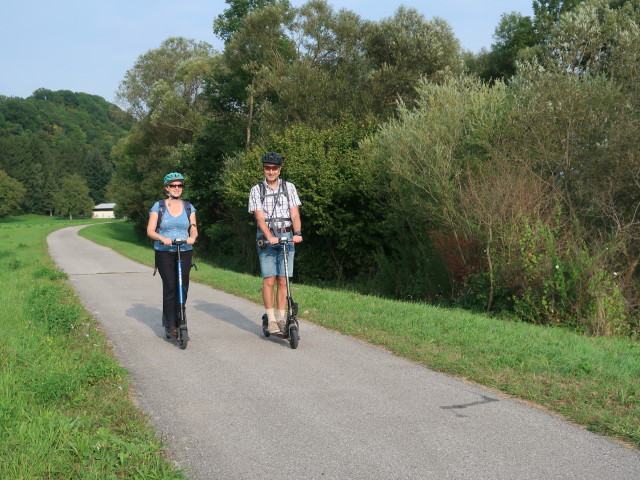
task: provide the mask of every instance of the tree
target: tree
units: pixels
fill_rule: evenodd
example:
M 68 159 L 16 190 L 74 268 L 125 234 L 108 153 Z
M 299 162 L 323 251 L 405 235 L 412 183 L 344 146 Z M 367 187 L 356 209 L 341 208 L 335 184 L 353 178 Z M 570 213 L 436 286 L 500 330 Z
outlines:
M 453 299 L 460 295 L 466 279 L 482 258 L 468 249 L 477 244 L 485 244 L 488 240 L 481 235 L 485 230 L 472 223 L 469 213 L 461 210 L 462 198 L 467 191 L 466 182 L 471 174 L 480 170 L 489 157 L 488 147 L 493 141 L 492 136 L 499 132 L 505 109 L 505 89 L 503 83 L 496 83 L 492 88 L 471 77 L 449 75 L 441 85 L 422 80 L 417 89 L 416 107 L 401 106 L 397 118 L 380 126 L 378 134 L 367 141 L 363 147 L 372 163 L 384 165 L 385 169 L 371 169 L 371 188 L 380 192 L 376 199 L 389 235 L 389 256 L 403 260 L 402 264 L 420 273 L 422 291 L 412 293 L 420 297 Z M 435 262 L 433 252 L 437 243 L 449 250 L 439 252 L 442 258 L 440 263 Z M 449 288 L 443 287 L 441 279 L 444 264 L 449 278 Z
M 515 12 L 503 14 L 494 33 L 495 44 L 493 43 L 490 51 L 482 51 L 465 62 L 470 70 L 478 74 L 485 80 L 502 79 L 507 80 L 516 73 L 517 63 L 533 58 L 543 59 L 549 55 L 549 49 L 545 48 L 553 36 L 552 31 L 559 21 L 564 13 L 571 11 L 586 0 L 560 0 L 543 1 L 533 0 L 534 18 Z
M 562 16 L 552 31 L 552 36 L 549 41 L 549 62 L 540 62 L 547 66 L 569 71 L 576 74 L 605 74 L 615 78 L 628 91 L 635 91 L 640 67 L 638 56 L 640 52 L 640 6 L 637 0 L 623 2 L 617 7 L 613 7 L 608 0 L 595 0 L 584 4 Z
M 106 187 L 111 178 L 113 168 L 109 161 L 103 157 L 102 153 L 97 149 L 92 149 L 86 153 L 84 163 L 84 174 L 90 191 L 90 195 L 96 204 L 103 203 L 106 198 Z
M 554 80 L 540 89 L 539 81 L 535 79 L 537 93 L 526 97 L 537 98 L 538 109 L 545 102 L 565 112 L 582 110 L 568 117 L 557 114 L 536 120 L 536 128 L 549 128 L 548 133 L 539 133 L 553 144 L 560 140 L 564 152 L 542 154 L 547 158 L 565 159 L 558 179 L 566 192 L 564 197 L 573 210 L 591 249 L 598 252 L 597 263 L 590 272 L 616 272 L 617 276 L 612 282 L 625 298 L 627 314 L 640 304 L 640 225 L 638 219 L 640 196 L 638 141 L 639 135 L 637 117 L 640 100 L 638 88 L 640 73 L 640 3 L 636 0 L 614 2 L 595 0 L 583 4 L 563 15 L 554 27 L 548 45 L 550 54 L 542 65 Z M 528 68 L 525 77 L 540 78 L 540 64 Z M 599 282 L 599 287 L 610 293 L 598 293 L 600 299 L 611 299 L 613 290 Z M 556 99 L 545 98 L 544 92 L 555 92 Z M 556 123 L 552 126 L 542 127 L 553 118 Z M 553 136 L 564 129 L 563 139 Z M 565 126 L 558 129 L 558 122 L 561 118 Z M 583 85 L 577 94 L 575 85 Z M 583 130 L 584 125 L 590 125 L 589 130 Z
M 6 174 L 7 173 L 0 169 L 0 218 L 6 216 L 19 210 L 25 197 L 26 191 L 25 187 L 20 182 Z
M 533 0 L 532 8 L 534 13 L 534 18 L 533 23 L 535 30 L 541 41 L 546 41 L 550 37 L 552 28 L 560 19 L 563 13 L 573 10 L 579 5 L 586 2 L 588 0 L 551 0 L 545 1 L 537 0 Z
M 521 52 L 538 44 L 539 38 L 535 31 L 531 18 L 515 12 L 502 15 L 499 25 L 496 27 L 494 35 L 495 42 L 492 46 L 491 51 L 483 54 L 487 56 L 487 62 L 485 67 L 478 72 L 482 78 L 489 80 L 498 79 L 508 79 L 516 73 L 516 62 Z
M 217 104 L 231 109 L 232 121 L 242 123 L 245 130 L 245 149 L 249 149 L 255 137 L 259 136 L 260 131 L 256 132 L 256 126 L 260 125 L 256 118 L 257 114 L 263 103 L 277 101 L 277 95 L 274 95 L 272 84 L 269 80 L 287 68 L 297 56 L 294 44 L 284 30 L 291 24 L 293 15 L 286 3 L 275 3 L 264 8 L 255 11 L 243 18 L 242 26 L 226 44 L 223 57 L 224 69 L 215 80 L 223 87 L 218 92 L 225 96 L 211 99 Z
M 459 74 L 462 70 L 462 61 L 459 42 L 455 37 L 449 23 L 439 18 L 428 21 L 414 9 L 399 7 L 392 18 L 384 19 L 379 22 L 369 22 L 364 31 L 366 54 L 375 66 L 371 81 L 368 85 L 380 103 L 379 110 L 383 110 L 402 102 L 409 105 L 416 98 L 415 86 L 422 77 L 433 78 L 437 72 L 448 71 Z
M 226 111 L 234 125 L 242 122 L 246 125 L 245 148 L 250 149 L 252 142 L 272 133 L 282 133 L 288 124 L 303 123 L 317 127 L 339 123 L 345 118 L 364 119 L 370 116 L 385 118 L 391 115 L 398 98 L 409 103 L 415 98 L 414 85 L 422 75 L 433 77 L 442 70 L 461 71 L 462 65 L 458 43 L 447 23 L 440 19 L 428 21 L 414 9 L 399 8 L 394 17 L 380 22 L 364 22 L 356 15 L 345 10 L 335 13 L 325 0 L 312 0 L 297 9 L 288 9 L 280 2 L 254 11 L 244 17 L 241 26 L 225 45 L 223 68 L 210 85 L 211 105 L 218 111 Z
M 210 44 L 174 36 L 166 40 L 157 48 L 149 51 L 138 58 L 134 66 L 126 72 L 125 77 L 118 88 L 117 99 L 129 113 L 139 120 L 155 116 L 156 123 L 163 123 L 179 132 L 185 128 L 192 131 L 197 122 L 198 105 L 206 77 L 211 74 L 213 64 L 213 50 Z
M 243 19 L 250 13 L 254 11 L 276 3 L 282 3 L 288 8 L 290 3 L 286 0 L 224 0 L 229 7 L 213 21 L 213 30 L 216 35 L 222 39 L 225 43 L 229 40 L 231 36 L 241 28 Z
M 79 174 L 74 174 L 61 179 L 58 191 L 55 193 L 54 202 L 56 212 L 61 215 L 68 215 L 71 220 L 73 216 L 91 216 L 94 205 L 94 202 L 89 195 L 89 189 L 85 180 Z
M 132 220 L 140 232 L 144 231 L 149 208 L 161 192 L 162 177 L 169 171 L 182 171 L 184 145 L 191 144 L 194 134 L 203 130 L 206 124 L 205 103 L 202 96 L 205 86 L 205 78 L 211 75 L 217 65 L 218 57 L 208 43 L 181 38 L 170 38 L 163 42 L 160 47 L 141 55 L 132 69 L 127 72 L 118 92 L 118 98 L 139 121 L 128 136 L 114 147 L 114 174 L 108 191 L 112 198 L 118 198 L 117 213 Z
M 365 24 L 358 16 L 345 10 L 335 13 L 325 1 L 315 0 L 307 3 L 295 11 L 295 17 L 287 26 L 290 41 L 293 47 L 292 55 L 261 71 L 254 82 L 262 96 L 257 109 L 256 119 L 262 134 L 282 133 L 289 124 L 301 123 L 321 129 L 351 119 L 365 119 L 371 114 L 372 106 L 376 104 L 366 86 L 372 66 L 365 56 L 361 34 Z

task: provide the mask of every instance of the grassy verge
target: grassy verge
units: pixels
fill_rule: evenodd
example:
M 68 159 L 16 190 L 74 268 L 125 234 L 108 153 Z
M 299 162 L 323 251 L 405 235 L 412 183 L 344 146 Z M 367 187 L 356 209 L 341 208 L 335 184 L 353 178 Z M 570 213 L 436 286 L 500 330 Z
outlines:
M 346 292 L 293 284 L 293 294 L 301 309 L 301 319 L 356 337 L 442 372 L 467 379 L 543 406 L 588 429 L 640 448 L 640 343 L 622 338 L 591 338 L 560 329 L 504 321 L 463 311 L 395 301 Z M 111 223 L 82 229 L 81 235 L 115 250 L 137 261 L 152 265 L 153 255 L 149 245 L 139 245 L 129 224 Z M 198 272 L 192 272 L 192 278 L 196 281 L 259 303 L 261 282 L 258 277 L 217 269 L 200 262 Z
M 65 226 L 87 223 L 86 219 L 73 221 L 34 216 L 24 216 L 0 220 L 0 277 L 3 287 L 0 292 L 2 340 L 0 346 L 0 479 L 109 479 L 122 478 L 155 479 L 179 479 L 185 477 L 165 457 L 164 448 L 147 419 L 132 402 L 126 372 L 114 358 L 104 336 L 95 322 L 81 305 L 74 291 L 67 283 L 65 275 L 56 269 L 47 251 L 46 236 L 51 232 Z

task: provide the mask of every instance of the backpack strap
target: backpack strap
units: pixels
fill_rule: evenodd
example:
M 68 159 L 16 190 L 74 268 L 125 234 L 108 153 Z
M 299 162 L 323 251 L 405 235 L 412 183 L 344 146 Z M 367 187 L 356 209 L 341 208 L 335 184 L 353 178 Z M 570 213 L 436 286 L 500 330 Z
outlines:
M 191 226 L 192 226 L 190 218 L 193 208 L 189 201 L 184 200 L 183 202 L 185 211 L 187 216 L 187 218 L 189 225 L 188 230 L 188 234 L 190 234 Z
M 158 219 L 156 228 L 156 232 L 158 232 L 160 228 L 163 216 L 166 210 L 166 204 L 165 199 L 161 199 L 158 203 L 159 204 Z M 187 201 L 183 199 L 183 203 L 187 217 L 187 218 L 190 223 L 190 216 L 192 212 L 193 208 L 191 204 Z
M 275 196 L 283 194 L 287 196 L 288 205 L 290 205 L 290 201 L 288 189 L 286 185 L 286 180 L 282 179 L 277 193 L 275 194 L 269 194 L 269 196 Z M 263 181 L 258 184 L 260 192 L 260 199 L 263 203 L 266 196 L 267 196 L 266 191 L 265 182 Z
M 159 204 L 158 219 L 156 227 L 156 232 L 158 232 L 160 228 L 163 216 L 166 210 L 166 204 L 165 199 L 161 199 L 158 203 Z M 187 216 L 188 221 L 190 222 L 190 216 L 192 212 L 193 208 L 189 201 L 183 201 L 184 208 Z M 153 277 L 157 271 L 157 264 L 154 267 Z M 197 266 L 196 266 L 192 262 L 192 266 L 195 266 L 197 271 Z M 190 224 L 188 231 L 190 230 L 191 226 Z
M 166 204 L 165 199 L 161 199 L 158 203 L 159 205 L 158 218 L 156 228 L 156 232 L 158 232 L 160 228 L 162 220 L 163 217 L 166 210 Z
M 282 189 L 285 194 L 287 198 L 287 202 L 290 210 L 291 206 L 291 202 L 290 200 L 288 188 L 286 180 L 282 179 L 282 184 L 281 182 Z
M 156 230 L 154 231 L 158 232 L 160 228 L 163 216 L 166 209 L 166 204 L 165 199 L 160 199 L 158 203 L 159 204 L 158 219 L 157 221 Z M 155 263 L 154 266 L 153 276 L 155 276 L 158 270 L 157 263 Z
M 261 181 L 258 185 L 260 190 L 260 197 L 261 203 L 264 203 L 264 199 L 268 196 L 276 197 L 274 201 L 274 209 L 271 213 L 268 224 L 269 228 L 272 228 L 274 222 L 291 221 L 291 217 L 272 217 L 278 202 L 278 196 L 285 195 L 287 199 L 287 204 L 290 210 L 291 201 L 290 201 L 287 182 L 282 178 L 277 192 L 273 194 L 273 193 L 266 194 L 265 181 Z
M 190 216 L 192 212 L 192 206 L 188 201 L 184 200 L 183 201 L 183 202 L 187 217 L 187 218 L 190 223 Z

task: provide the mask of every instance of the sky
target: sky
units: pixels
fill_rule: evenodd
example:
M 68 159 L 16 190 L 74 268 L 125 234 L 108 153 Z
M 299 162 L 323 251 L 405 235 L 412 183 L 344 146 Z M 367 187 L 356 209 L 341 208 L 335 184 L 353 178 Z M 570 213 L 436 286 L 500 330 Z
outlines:
M 98 95 L 111 102 L 115 102 L 116 92 L 127 71 L 133 67 L 138 57 L 159 46 L 168 38 L 178 36 L 209 43 L 220 52 L 223 48 L 222 42 L 213 34 L 212 21 L 229 6 L 223 0 L 23 0 L 4 2 L 0 13 L 0 95 L 26 98 L 39 88 L 54 90 L 68 90 Z M 514 11 L 526 16 L 532 16 L 532 0 L 402 0 L 396 1 L 362 0 L 327 0 L 335 11 L 344 9 L 354 12 L 364 19 L 378 21 L 392 16 L 400 5 L 415 9 L 428 20 L 438 16 L 447 21 L 464 49 L 477 53 L 483 47 L 489 49 L 494 41 L 493 35 L 502 15 Z M 290 0 L 293 6 L 303 5 L 308 0 Z

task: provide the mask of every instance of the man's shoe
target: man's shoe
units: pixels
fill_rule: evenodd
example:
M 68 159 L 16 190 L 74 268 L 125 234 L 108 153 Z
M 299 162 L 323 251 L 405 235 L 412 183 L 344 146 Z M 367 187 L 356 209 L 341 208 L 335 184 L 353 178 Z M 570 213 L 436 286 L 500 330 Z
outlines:
M 278 327 L 282 333 L 283 332 L 285 331 L 286 324 L 285 320 L 280 320 L 278 321 L 277 322 Z
M 281 330 L 277 323 L 274 321 L 270 321 L 268 327 L 268 332 L 271 334 L 275 334 L 280 333 Z

